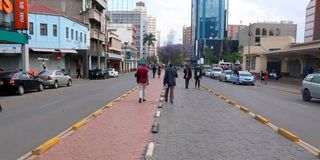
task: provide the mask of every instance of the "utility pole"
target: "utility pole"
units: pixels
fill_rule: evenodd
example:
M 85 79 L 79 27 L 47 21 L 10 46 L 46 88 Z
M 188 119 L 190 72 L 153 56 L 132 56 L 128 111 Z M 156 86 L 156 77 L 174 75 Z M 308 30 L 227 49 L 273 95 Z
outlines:
M 248 33 L 249 41 L 248 46 L 249 44 L 248 49 L 249 66 L 249 72 L 251 72 L 251 58 L 250 54 L 251 40 L 252 33 L 251 28 L 252 26 L 250 22 L 249 27 L 249 29 Z

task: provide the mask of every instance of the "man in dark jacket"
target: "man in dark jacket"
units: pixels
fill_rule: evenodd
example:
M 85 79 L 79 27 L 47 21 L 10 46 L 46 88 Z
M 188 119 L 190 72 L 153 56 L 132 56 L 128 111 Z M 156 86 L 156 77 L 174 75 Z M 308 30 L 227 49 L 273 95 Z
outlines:
M 195 87 L 196 89 L 198 85 L 198 89 L 200 89 L 200 79 L 202 78 L 202 74 L 203 74 L 202 70 L 199 65 L 198 65 L 194 72 L 195 83 Z
M 166 102 L 168 101 L 168 97 L 169 91 L 170 89 L 170 102 L 173 103 L 174 97 L 174 89 L 176 85 L 176 78 L 178 78 L 178 74 L 176 69 L 174 69 L 172 63 L 171 65 L 170 63 L 169 68 L 166 69 L 163 82 L 164 86 L 166 86 L 165 96 L 165 100 Z
M 184 74 L 185 84 L 185 88 L 188 89 L 189 84 L 189 80 L 190 80 L 192 76 L 192 72 L 188 64 L 184 70 Z

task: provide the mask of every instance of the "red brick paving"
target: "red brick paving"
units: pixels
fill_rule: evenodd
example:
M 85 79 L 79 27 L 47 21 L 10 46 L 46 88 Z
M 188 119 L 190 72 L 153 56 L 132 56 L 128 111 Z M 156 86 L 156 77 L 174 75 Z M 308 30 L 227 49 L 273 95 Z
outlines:
M 144 153 L 147 145 L 151 137 L 151 127 L 154 121 L 154 115 L 157 110 L 157 106 L 159 102 L 161 88 L 162 86 L 162 79 L 157 78 L 155 79 L 150 79 L 150 84 L 146 91 L 146 102 L 139 104 L 138 101 L 138 90 L 136 90 L 122 101 L 116 104 L 102 115 L 91 121 L 85 126 L 78 131 L 73 133 L 62 140 L 59 144 L 55 146 L 46 153 L 38 158 L 36 159 L 47 160 L 123 160 L 127 160 L 142 159 Z

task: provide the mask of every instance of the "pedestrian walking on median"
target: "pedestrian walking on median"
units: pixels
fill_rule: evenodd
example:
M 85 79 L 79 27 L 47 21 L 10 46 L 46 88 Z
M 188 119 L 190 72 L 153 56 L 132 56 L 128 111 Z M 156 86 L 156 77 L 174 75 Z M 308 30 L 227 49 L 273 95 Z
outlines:
M 145 91 L 148 84 L 149 86 L 148 75 L 148 69 L 143 61 L 142 63 L 141 61 L 140 65 L 142 66 L 140 66 L 135 74 L 135 77 L 137 77 L 137 81 L 139 88 L 139 103 L 146 101 L 145 96 Z
M 170 63 L 169 68 L 166 69 L 165 72 L 163 83 L 165 87 L 166 85 L 165 98 L 166 103 L 168 100 L 169 90 L 170 92 L 170 102 L 173 103 L 174 97 L 174 91 L 176 84 L 176 78 L 178 78 L 178 74 L 176 69 L 174 69 L 172 63 L 171 65 Z
M 192 72 L 189 66 L 190 65 L 186 65 L 186 68 L 184 70 L 184 75 L 185 83 L 185 87 L 187 90 L 189 86 L 189 82 L 192 76 Z
M 155 65 L 153 65 L 152 70 L 153 74 L 153 78 L 155 78 L 156 73 L 157 69 Z
M 200 79 L 202 79 L 202 73 L 203 75 L 202 70 L 199 65 L 198 65 L 194 72 L 195 86 L 196 89 L 198 86 L 199 91 L 200 89 Z
M 158 76 L 159 79 L 161 75 L 161 66 L 159 65 L 157 70 Z

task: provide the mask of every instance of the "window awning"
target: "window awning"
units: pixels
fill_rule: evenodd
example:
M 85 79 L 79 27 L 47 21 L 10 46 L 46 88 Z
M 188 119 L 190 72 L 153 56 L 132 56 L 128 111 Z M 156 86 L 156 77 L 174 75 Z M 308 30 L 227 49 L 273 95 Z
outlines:
M 107 53 L 108 55 L 108 59 L 118 60 L 122 60 L 122 56 L 117 54 L 111 53 Z
M 79 53 L 75 50 L 71 49 L 57 49 L 62 53 L 66 53 L 77 54 Z
M 47 52 L 56 53 L 58 52 L 54 49 L 40 48 L 30 48 L 32 51 L 37 52 Z

